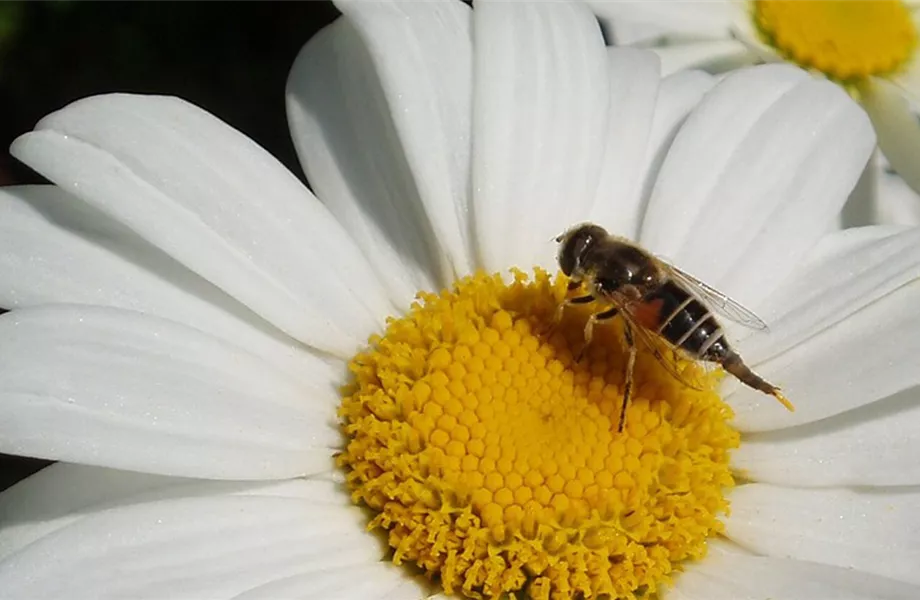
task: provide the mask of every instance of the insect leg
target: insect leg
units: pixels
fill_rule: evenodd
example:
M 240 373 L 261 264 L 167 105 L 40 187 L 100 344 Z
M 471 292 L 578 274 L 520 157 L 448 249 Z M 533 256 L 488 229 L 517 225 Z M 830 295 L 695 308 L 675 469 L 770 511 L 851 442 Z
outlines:
M 545 335 L 551 336 L 562 321 L 564 311 L 567 306 L 573 304 L 586 304 L 594 301 L 594 297 L 590 295 L 589 295 L 566 299 L 557 306 L 552 323 L 545 329 Z
M 616 306 L 605 311 L 591 315 L 586 323 L 584 331 L 585 341 L 586 346 L 590 343 L 593 337 L 593 330 L 596 323 L 614 318 L 619 312 L 619 310 Z
M 619 313 L 619 309 L 616 306 L 607 310 L 597 313 L 591 315 L 586 323 L 584 330 L 584 336 L 585 342 L 583 347 L 576 358 L 576 362 L 580 362 L 580 361 L 591 342 L 593 338 L 593 331 L 596 323 L 612 319 Z
M 626 411 L 630 400 L 633 382 L 633 375 L 637 351 L 634 341 L 631 327 L 629 323 L 625 321 L 624 326 L 624 335 L 628 349 L 628 355 L 626 368 L 624 378 L 624 386 L 623 397 L 619 419 L 618 428 L 618 432 L 621 434 L 625 426 Z
M 557 307 L 554 316 L 553 322 L 549 330 L 551 332 L 561 322 L 565 308 L 570 304 L 583 304 L 590 303 L 594 298 L 590 294 L 578 297 L 564 299 Z M 567 285 L 567 294 L 578 289 L 582 286 L 582 280 L 570 279 Z

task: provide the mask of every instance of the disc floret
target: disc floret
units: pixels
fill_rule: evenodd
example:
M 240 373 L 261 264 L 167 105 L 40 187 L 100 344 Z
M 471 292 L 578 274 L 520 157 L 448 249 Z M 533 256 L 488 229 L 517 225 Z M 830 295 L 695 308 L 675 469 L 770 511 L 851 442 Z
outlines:
M 764 42 L 775 48 L 781 55 L 803 67 L 820 71 L 830 78 L 845 83 L 857 83 L 871 76 L 888 76 L 903 70 L 913 56 L 917 43 L 917 29 L 909 9 L 901 0 L 756 0 L 752 5 L 752 18 Z
M 579 362 L 586 310 L 572 310 L 558 327 L 551 325 L 555 309 L 565 293 L 565 282 L 537 269 L 532 278 L 518 271 L 509 285 L 498 275 L 477 274 L 458 281 L 452 289 L 436 294 L 422 294 L 405 317 L 391 319 L 384 334 L 376 337 L 349 363 L 354 380 L 346 386 L 340 413 L 349 442 L 337 462 L 345 469 L 353 499 L 375 511 L 370 527 L 386 530 L 396 564 L 410 560 L 439 581 L 447 592 L 477 598 L 524 590 L 533 598 L 601 597 L 632 598 L 653 593 L 688 559 L 703 556 L 707 537 L 722 531 L 718 516 L 728 508 L 723 492 L 734 483 L 728 465 L 728 452 L 739 444 L 739 436 L 729 425 L 730 411 L 713 390 L 717 377 L 686 361 L 678 365 L 706 383 L 704 391 L 687 389 L 657 364 L 651 352 L 640 353 L 636 371 L 637 391 L 628 410 L 625 432 L 617 433 L 625 361 L 616 324 L 602 327 Z

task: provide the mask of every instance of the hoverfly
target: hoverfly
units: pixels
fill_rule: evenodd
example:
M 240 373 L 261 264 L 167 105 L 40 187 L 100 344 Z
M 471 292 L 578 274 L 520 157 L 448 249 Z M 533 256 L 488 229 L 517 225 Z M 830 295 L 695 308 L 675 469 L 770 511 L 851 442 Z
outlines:
M 671 349 L 695 360 L 718 364 L 746 385 L 774 397 L 790 411 L 795 409 L 777 387 L 767 382 L 747 367 L 740 356 L 731 348 L 713 311 L 749 328 L 762 330 L 767 328 L 758 317 L 723 294 L 674 266 L 658 258 L 627 239 L 612 235 L 592 222 L 574 226 L 554 239 L 560 245 L 557 258 L 560 269 L 569 279 L 568 292 L 584 288 L 585 295 L 567 298 L 557 309 L 557 322 L 567 305 L 596 302 L 610 307 L 589 316 L 584 332 L 586 348 L 591 341 L 595 324 L 620 316 L 624 321 L 624 336 L 628 351 L 623 398 L 618 427 L 621 432 L 625 424 L 625 414 L 632 390 L 636 354 L 635 335 L 643 340 L 664 368 L 681 382 L 685 381 L 653 342 L 651 335 L 664 340 Z

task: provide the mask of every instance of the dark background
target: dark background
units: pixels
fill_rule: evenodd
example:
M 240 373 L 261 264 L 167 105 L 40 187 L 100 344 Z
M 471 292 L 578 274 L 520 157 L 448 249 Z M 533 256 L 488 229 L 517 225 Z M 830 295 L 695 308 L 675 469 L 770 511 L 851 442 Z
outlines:
M 288 132 L 283 95 L 288 70 L 302 45 L 317 31 L 335 19 L 339 13 L 330 2 L 315 0 L 300 2 L 90 2 L 86 1 L 0 2 L 0 185 L 42 182 L 41 178 L 10 157 L 7 150 L 14 137 L 30 130 L 41 117 L 81 97 L 116 91 L 180 96 L 204 108 L 249 136 L 302 177 Z M 0 454 L 0 491 L 49 463 Z

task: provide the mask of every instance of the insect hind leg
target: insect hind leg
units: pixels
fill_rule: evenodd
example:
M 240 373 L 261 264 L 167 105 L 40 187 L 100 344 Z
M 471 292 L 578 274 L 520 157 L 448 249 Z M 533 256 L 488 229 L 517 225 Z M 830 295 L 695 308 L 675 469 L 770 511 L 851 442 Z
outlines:
M 628 355 L 624 378 L 623 395 L 618 424 L 618 433 L 622 433 L 625 427 L 626 413 L 631 398 L 633 383 L 633 377 L 637 351 L 630 324 L 627 321 L 624 325 L 624 336 L 628 349 Z

